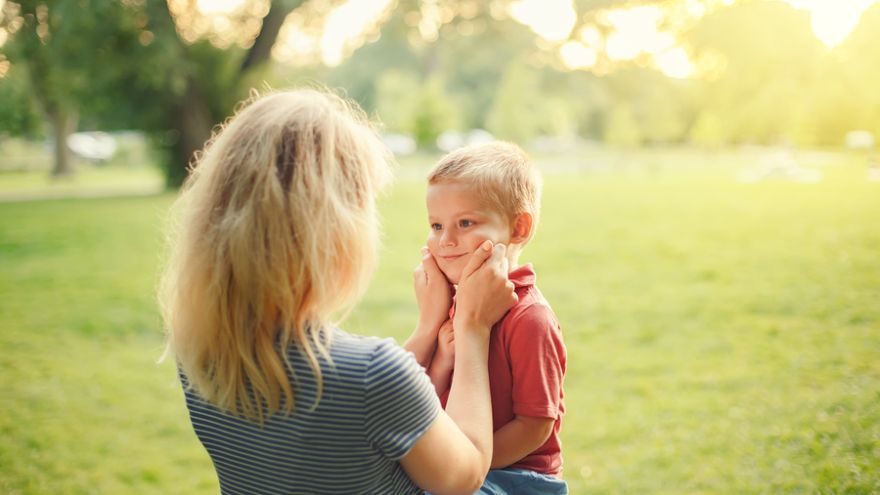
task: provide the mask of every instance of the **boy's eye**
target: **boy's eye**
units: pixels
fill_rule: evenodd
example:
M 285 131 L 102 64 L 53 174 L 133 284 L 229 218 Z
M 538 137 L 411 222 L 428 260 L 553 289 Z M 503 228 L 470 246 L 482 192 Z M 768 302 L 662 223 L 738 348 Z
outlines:
M 475 222 L 471 220 L 467 219 L 464 219 L 459 221 L 459 226 L 463 228 L 469 227 L 474 225 Z
M 442 230 L 442 228 L 441 224 L 437 223 L 432 223 L 430 226 L 432 230 L 437 231 Z

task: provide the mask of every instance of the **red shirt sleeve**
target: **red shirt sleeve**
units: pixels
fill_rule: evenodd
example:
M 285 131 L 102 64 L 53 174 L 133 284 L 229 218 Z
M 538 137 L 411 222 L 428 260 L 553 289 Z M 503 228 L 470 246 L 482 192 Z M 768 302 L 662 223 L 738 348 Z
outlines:
M 512 390 L 513 413 L 517 415 L 558 419 L 563 395 L 562 388 L 566 362 L 566 353 L 559 324 L 549 307 L 536 303 L 515 316 L 508 342 L 513 385 Z

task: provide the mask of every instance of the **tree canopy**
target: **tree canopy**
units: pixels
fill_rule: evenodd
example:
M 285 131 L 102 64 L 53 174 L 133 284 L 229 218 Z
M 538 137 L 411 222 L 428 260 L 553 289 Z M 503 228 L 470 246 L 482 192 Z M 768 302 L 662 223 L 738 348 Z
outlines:
M 289 50 L 297 38 L 312 34 L 311 43 L 319 45 L 323 24 L 344 0 L 281 0 L 246 2 L 218 22 L 199 10 L 196 0 L 150 0 L 111 2 L 92 0 L 21 0 L 2 4 L 0 59 L 0 134 L 33 134 L 45 128 L 57 143 L 68 133 L 81 128 L 143 129 L 165 153 L 169 186 L 181 183 L 192 156 L 251 88 L 314 81 L 342 89 L 385 123 L 386 131 L 411 134 L 422 147 L 431 147 L 442 130 L 483 128 L 500 137 L 526 143 L 539 136 L 551 135 L 602 141 L 617 146 L 681 143 L 715 146 L 742 143 L 794 143 L 806 146 L 840 145 L 846 133 L 856 128 L 880 133 L 880 72 L 872 54 L 880 33 L 880 4 L 865 12 L 856 28 L 840 46 L 829 49 L 811 31 L 809 14 L 777 0 L 707 1 L 696 15 L 687 0 L 574 0 L 575 21 L 567 37 L 550 41 L 513 17 L 503 2 L 393 0 L 356 41 L 347 44 L 340 64 L 327 67 L 317 56 L 283 63 L 272 59 L 273 52 Z M 610 50 L 616 27 L 612 13 L 641 6 L 655 7 L 661 18 L 657 27 L 673 36 L 674 47 L 683 50 L 694 67 L 693 75 L 680 79 L 665 75 L 651 52 L 616 58 Z M 572 68 L 561 55 L 566 44 L 593 52 L 593 64 Z M 65 147 L 59 146 L 55 173 L 66 173 Z

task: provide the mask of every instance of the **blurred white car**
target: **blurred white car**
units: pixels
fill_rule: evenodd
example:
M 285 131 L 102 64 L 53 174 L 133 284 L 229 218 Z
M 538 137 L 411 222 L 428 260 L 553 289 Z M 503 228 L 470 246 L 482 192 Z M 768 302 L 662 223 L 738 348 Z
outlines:
M 739 182 L 746 183 L 752 183 L 769 180 L 787 180 L 805 183 L 816 183 L 822 181 L 822 172 L 816 169 L 803 167 L 798 163 L 790 150 L 778 150 L 765 155 L 756 166 L 741 172 L 738 177 Z
M 97 131 L 95 132 L 82 132 L 70 134 L 67 139 L 67 144 L 71 151 L 82 158 L 95 162 L 103 162 L 108 160 L 114 156 L 118 148 L 116 140 L 110 135 L 104 132 Z
M 439 135 L 436 141 L 436 145 L 441 151 L 448 152 L 461 147 L 474 144 L 483 144 L 497 140 L 492 134 L 483 129 L 472 129 L 466 132 L 461 132 L 450 130 L 445 131 Z
M 408 155 L 414 153 L 417 148 L 417 144 L 414 138 L 406 134 L 389 133 L 382 135 L 382 140 L 387 147 L 396 155 Z

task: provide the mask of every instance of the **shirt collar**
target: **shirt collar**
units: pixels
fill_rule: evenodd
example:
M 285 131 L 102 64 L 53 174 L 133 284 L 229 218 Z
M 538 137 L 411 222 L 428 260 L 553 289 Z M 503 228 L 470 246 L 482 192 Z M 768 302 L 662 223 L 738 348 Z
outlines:
M 534 286 L 536 282 L 536 275 L 531 262 L 515 269 L 509 273 L 509 280 L 514 283 L 516 288 L 520 288 Z
M 528 264 L 521 266 L 510 272 L 508 276 L 510 281 L 513 282 L 516 288 L 522 288 L 534 286 L 536 281 L 536 276 L 532 264 L 528 262 Z M 455 313 L 455 296 L 453 296 L 453 303 L 449 312 L 449 318 L 452 319 Z

